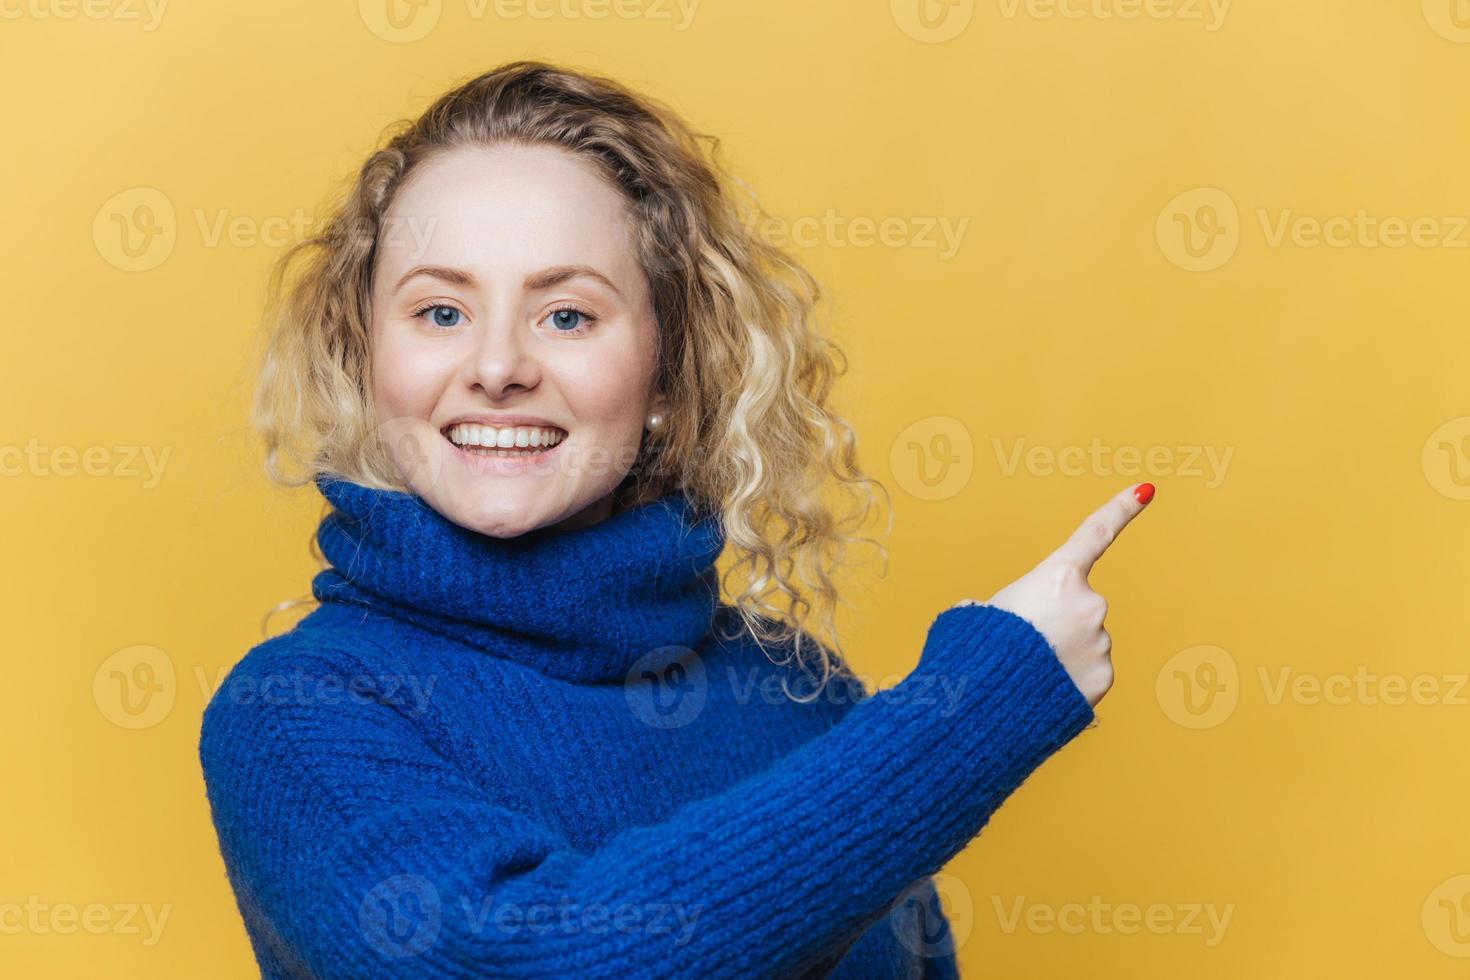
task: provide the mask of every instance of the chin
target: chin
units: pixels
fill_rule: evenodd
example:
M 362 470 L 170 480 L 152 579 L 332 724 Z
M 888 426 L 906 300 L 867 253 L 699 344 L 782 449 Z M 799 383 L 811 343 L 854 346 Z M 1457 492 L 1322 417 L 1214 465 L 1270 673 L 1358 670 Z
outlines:
M 509 539 L 519 537 L 529 532 L 539 529 L 545 525 L 529 523 L 517 520 L 496 520 L 491 522 L 480 521 L 462 525 L 473 531 L 486 536 L 499 539 Z
M 559 519 L 557 515 L 547 513 L 536 503 L 497 495 L 492 499 L 445 499 L 429 500 L 435 509 L 455 523 L 469 530 L 495 538 L 513 538 L 553 523 Z

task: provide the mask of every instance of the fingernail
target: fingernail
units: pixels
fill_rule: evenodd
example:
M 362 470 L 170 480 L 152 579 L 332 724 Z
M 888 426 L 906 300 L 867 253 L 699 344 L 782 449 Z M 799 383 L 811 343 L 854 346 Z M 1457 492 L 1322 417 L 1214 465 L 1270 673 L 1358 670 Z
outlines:
M 1136 487 L 1134 493 L 1136 498 L 1141 505 L 1147 505 L 1153 497 L 1156 489 L 1152 483 L 1144 483 Z

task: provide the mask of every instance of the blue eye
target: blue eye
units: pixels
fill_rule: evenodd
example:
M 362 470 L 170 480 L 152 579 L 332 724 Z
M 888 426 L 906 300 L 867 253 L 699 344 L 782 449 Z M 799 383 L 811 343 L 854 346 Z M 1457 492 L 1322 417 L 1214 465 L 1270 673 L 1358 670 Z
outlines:
M 417 318 L 423 318 L 424 314 L 432 312 L 432 316 L 428 319 L 433 325 L 443 328 L 451 328 L 458 325 L 462 314 L 457 308 L 444 304 L 429 304 L 416 311 L 413 316 Z
M 573 329 L 577 326 L 579 321 L 576 318 L 580 317 L 580 314 L 573 310 L 558 310 L 551 313 L 552 324 L 559 329 Z
M 573 332 L 583 325 L 580 321 L 590 321 L 590 316 L 576 309 L 568 308 L 553 311 L 549 318 L 552 326 L 560 332 Z

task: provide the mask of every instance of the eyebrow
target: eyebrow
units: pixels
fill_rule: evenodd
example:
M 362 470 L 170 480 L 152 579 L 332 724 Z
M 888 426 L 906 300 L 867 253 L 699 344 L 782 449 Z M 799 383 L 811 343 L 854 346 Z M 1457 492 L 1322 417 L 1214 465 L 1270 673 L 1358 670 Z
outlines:
M 583 264 L 571 264 L 551 267 L 528 275 L 523 284 L 528 291 L 538 291 L 548 289 L 579 276 L 591 278 L 604 284 L 620 297 L 621 293 L 613 282 L 593 267 Z M 396 293 L 411 279 L 421 274 L 467 288 L 475 288 L 477 281 L 474 276 L 466 270 L 446 266 L 430 265 L 420 265 L 412 268 L 400 278 L 394 288 Z

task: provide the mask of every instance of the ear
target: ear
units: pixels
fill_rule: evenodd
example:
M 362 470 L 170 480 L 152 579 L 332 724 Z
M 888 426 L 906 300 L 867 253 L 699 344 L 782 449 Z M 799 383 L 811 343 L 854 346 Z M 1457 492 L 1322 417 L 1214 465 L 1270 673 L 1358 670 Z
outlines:
M 670 401 L 664 393 L 655 391 L 650 398 L 647 412 L 662 414 L 667 420 Z

